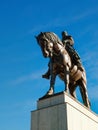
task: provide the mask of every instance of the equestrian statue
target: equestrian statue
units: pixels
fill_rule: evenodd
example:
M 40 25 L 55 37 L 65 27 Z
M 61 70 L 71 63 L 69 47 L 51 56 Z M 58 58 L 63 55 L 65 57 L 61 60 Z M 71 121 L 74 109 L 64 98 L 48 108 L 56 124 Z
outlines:
M 63 31 L 62 34 L 62 40 L 60 40 L 60 39 L 55 33 L 51 32 L 41 32 L 37 37 L 36 35 L 36 39 L 39 45 L 40 46 L 44 57 L 47 58 L 47 56 L 50 60 L 49 59 L 48 69 L 46 73 L 42 75 L 43 78 L 50 79 L 50 87 L 48 91 L 44 97 L 46 97 L 54 94 L 54 89 L 55 81 L 57 74 L 60 78 L 60 79 L 64 81 L 65 85 L 65 91 L 75 98 L 76 98 L 76 94 L 75 91 L 78 85 L 80 90 L 80 91 L 83 101 L 84 105 L 89 108 L 90 108 L 90 103 L 88 97 L 87 89 L 86 84 L 87 84 L 86 77 L 86 73 L 84 68 L 81 62 L 80 57 L 76 51 L 73 46 L 74 42 L 72 36 L 68 35 L 67 32 Z

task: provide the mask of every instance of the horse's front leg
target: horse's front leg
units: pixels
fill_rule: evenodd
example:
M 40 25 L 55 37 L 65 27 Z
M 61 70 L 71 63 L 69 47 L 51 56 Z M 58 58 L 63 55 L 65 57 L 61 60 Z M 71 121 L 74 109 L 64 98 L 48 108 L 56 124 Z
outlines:
M 53 95 L 54 93 L 54 88 L 56 76 L 56 73 L 54 71 L 54 65 L 52 61 L 52 59 L 50 59 L 50 87 L 48 92 L 46 93 L 49 95 Z
M 53 73 L 51 74 L 50 83 L 50 88 L 48 92 L 49 96 L 50 95 L 54 94 L 54 88 L 56 75 Z
M 69 86 L 69 68 L 67 64 L 64 68 L 65 68 L 64 70 L 64 74 L 65 80 L 64 78 L 65 86 L 65 90 L 68 94 Z

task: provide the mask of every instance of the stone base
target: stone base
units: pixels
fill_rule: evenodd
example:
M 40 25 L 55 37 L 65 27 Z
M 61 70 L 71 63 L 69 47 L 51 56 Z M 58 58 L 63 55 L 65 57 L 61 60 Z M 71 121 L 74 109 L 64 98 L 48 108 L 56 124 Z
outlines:
M 45 99 L 39 100 L 38 99 L 37 106 L 37 110 L 31 112 L 31 130 L 98 130 L 98 115 L 97 115 L 83 105 L 73 98 L 66 93 L 64 92 L 62 92 L 49 97 Z

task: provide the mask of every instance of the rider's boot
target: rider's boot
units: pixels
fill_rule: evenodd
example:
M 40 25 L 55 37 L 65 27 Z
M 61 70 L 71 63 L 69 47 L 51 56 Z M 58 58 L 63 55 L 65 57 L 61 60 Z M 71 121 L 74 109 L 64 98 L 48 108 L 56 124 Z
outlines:
M 82 65 L 78 65 L 78 69 L 82 71 L 84 71 L 84 67 L 83 69 Z
M 80 61 L 81 60 L 77 60 L 77 65 L 79 70 L 84 71 L 84 69 Z

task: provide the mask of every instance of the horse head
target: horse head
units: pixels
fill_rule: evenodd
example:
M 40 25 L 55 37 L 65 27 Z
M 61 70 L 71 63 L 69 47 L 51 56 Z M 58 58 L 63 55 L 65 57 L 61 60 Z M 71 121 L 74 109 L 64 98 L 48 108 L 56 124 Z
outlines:
M 41 48 L 42 52 L 44 57 L 51 57 L 52 55 L 53 43 L 46 37 L 46 33 L 42 33 L 42 31 L 37 37 L 36 35 L 36 39 Z

